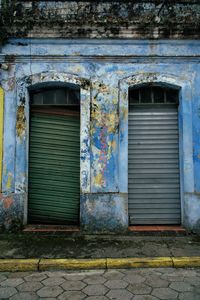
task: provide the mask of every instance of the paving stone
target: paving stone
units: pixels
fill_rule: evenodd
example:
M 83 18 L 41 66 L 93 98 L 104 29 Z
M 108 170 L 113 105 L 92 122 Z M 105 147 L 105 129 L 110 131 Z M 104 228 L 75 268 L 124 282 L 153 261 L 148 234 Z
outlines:
M 17 293 L 17 290 L 13 287 L 0 287 L 0 299 L 3 299 L 8 298 L 12 296 Z
M 133 300 L 157 300 L 158 298 L 151 295 L 137 295 L 133 297 Z
M 140 284 L 132 284 L 128 286 L 128 290 L 131 292 L 136 295 L 143 294 L 150 294 L 152 290 L 152 288 L 143 283 L 138 283 Z
M 135 284 L 144 282 L 145 281 L 145 277 L 140 276 L 142 275 L 136 274 L 134 274 L 130 275 L 130 274 L 126 276 L 122 279 L 124 280 L 131 284 Z
M 165 267 L 163 268 L 156 268 L 157 271 L 161 273 L 168 274 L 174 273 L 176 270 L 175 268 Z M 143 270 L 145 271 L 144 268 Z
M 80 291 L 67 291 L 65 292 L 57 298 L 60 300 L 81 300 L 87 297 L 86 296 L 86 295 Z
M 40 282 L 34 281 L 30 282 L 25 282 L 20 285 L 17 287 L 18 291 L 23 292 L 33 292 L 38 290 L 42 288 L 43 286 Z
M 126 275 L 122 273 L 122 272 L 114 270 L 108 270 L 110 271 L 105 271 L 107 272 L 103 275 L 106 279 L 119 280 L 121 279 Z
M 122 289 L 119 289 L 115 290 L 110 290 L 107 294 L 106 296 L 110 299 L 121 300 L 130 300 L 133 296 L 134 295 L 130 292 L 126 290 Z
M 11 300 L 36 300 L 38 299 L 37 295 L 33 292 L 27 293 L 29 292 L 24 292 L 16 294 L 9 299 Z M 45 300 L 47 300 L 46 298 Z
M 129 285 L 128 284 L 126 281 L 120 280 L 109 280 L 105 283 L 103 284 L 108 287 L 110 289 L 118 289 L 125 288 Z
M 45 296 L 45 300 L 55 300 L 57 298 L 46 298 Z M 44 298 L 36 298 L 40 300 Z
M 8 273 L 8 278 L 22 278 L 26 276 L 31 275 L 31 272 L 13 272 L 9 274 Z
M 161 279 L 166 280 L 171 282 L 178 281 L 182 281 L 184 280 L 184 276 L 178 275 L 175 273 L 171 273 L 173 274 L 163 274 L 161 277 Z
M 89 270 L 85 271 L 85 270 L 81 272 L 81 273 L 86 276 L 90 276 L 93 275 L 91 276 L 98 275 L 103 275 L 105 272 L 105 270 Z
M 46 277 L 47 279 L 47 275 L 44 273 L 34 273 L 28 276 L 26 276 L 23 278 L 27 281 L 41 281 L 45 279 Z
M 82 280 L 87 277 L 83 274 L 79 274 L 71 273 L 73 274 L 68 274 L 66 275 L 65 273 L 64 277 L 65 279 L 75 281 L 80 280 Z
M 96 284 L 97 285 L 93 284 L 95 285 L 89 285 L 83 289 L 83 292 L 89 296 L 101 296 L 105 295 L 108 290 L 104 285 Z
M 86 298 L 88 300 L 107 300 L 109 299 L 105 296 L 91 296 Z
M 25 281 L 21 278 L 11 278 L 7 279 L 5 281 L 1 282 L 1 286 L 14 287 L 15 287 L 23 283 Z
M 63 291 L 63 289 L 62 288 L 58 286 L 53 286 L 51 287 L 47 286 L 49 287 L 44 287 L 38 291 L 37 292 L 38 296 L 42 297 L 40 298 L 49 297 L 56 297 L 60 295 Z
M 97 276 L 93 275 L 95 276 L 88 276 L 87 278 L 83 279 L 84 282 L 88 284 L 104 284 L 102 283 L 106 282 L 106 280 L 103 276 L 95 275 Z
M 19 300 L 31 300 L 40 299 L 51 300 L 55 299 L 64 300 L 104 300 L 108 299 L 123 300 L 129 299 L 134 300 L 160 300 L 165 299 L 170 300 L 174 299 L 185 300 L 200 300 L 200 272 L 200 268 L 194 269 L 149 268 L 137 268 L 139 269 L 119 270 L 110 270 L 99 273 L 96 270 L 79 272 L 54 271 L 31 273 L 26 272 L 6 273 L 4 272 L 0 273 L 0 278 L 2 281 L 0 284 L 0 299 Z
M 175 290 L 179 292 L 189 292 L 193 290 L 193 288 L 189 283 L 185 282 L 174 282 L 169 285 L 170 288 Z
M 48 278 L 42 281 L 42 282 L 45 286 L 49 286 L 60 285 L 64 282 L 65 282 L 65 279 L 61 277 L 51 277 L 49 278 Z
M 162 275 L 162 271 L 161 273 L 158 268 L 154 269 L 156 268 L 145 268 L 143 269 L 138 269 L 138 274 L 143 276 L 147 276 L 146 277 L 150 275 L 151 276 L 156 275 L 154 276 L 158 276 Z
M 196 286 L 200 286 L 200 278 L 196 276 L 197 277 L 191 276 L 193 277 L 186 277 L 185 276 L 184 281 L 190 283 L 192 285 Z
M 175 291 L 169 288 L 154 288 L 152 292 L 152 295 L 159 298 L 160 299 L 176 299 L 178 295 L 179 294 Z
M 177 275 L 177 276 L 181 276 L 185 277 L 188 276 L 186 277 L 192 276 L 196 276 L 196 271 L 192 269 L 190 269 L 180 268 L 175 270 L 177 271 L 173 273 Z
M 145 282 L 147 284 L 151 286 L 152 287 L 168 287 L 169 283 L 169 282 L 165 280 L 160 278 L 160 277 L 155 275 L 151 275 L 150 277 L 149 275 Z
M 196 294 L 191 292 L 186 292 L 184 293 L 180 293 L 179 296 L 179 300 L 198 300 L 200 299 L 199 295 Z
M 4 275 L 0 275 L 0 283 L 5 280 L 8 278 Z
M 87 285 L 81 281 L 67 281 L 65 282 L 61 285 L 64 290 L 74 290 L 76 291 L 81 290 Z
M 63 277 L 67 274 L 69 274 L 65 271 L 47 271 L 43 273 L 49 277 Z

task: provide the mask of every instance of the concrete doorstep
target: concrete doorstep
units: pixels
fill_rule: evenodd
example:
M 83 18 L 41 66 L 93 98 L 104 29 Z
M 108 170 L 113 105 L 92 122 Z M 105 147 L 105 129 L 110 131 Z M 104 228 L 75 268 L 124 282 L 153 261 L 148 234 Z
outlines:
M 3 272 L 31 271 L 38 271 L 61 270 L 77 270 L 100 269 L 117 269 L 124 268 L 122 269 L 135 268 L 142 268 L 147 267 L 151 268 L 172 267 L 178 268 L 189 267 L 200 267 L 200 256 L 196 256 L 192 257 L 156 257 L 134 258 L 111 258 L 89 259 L 44 259 L 46 258 L 38 259 L 0 259 L 0 271 Z

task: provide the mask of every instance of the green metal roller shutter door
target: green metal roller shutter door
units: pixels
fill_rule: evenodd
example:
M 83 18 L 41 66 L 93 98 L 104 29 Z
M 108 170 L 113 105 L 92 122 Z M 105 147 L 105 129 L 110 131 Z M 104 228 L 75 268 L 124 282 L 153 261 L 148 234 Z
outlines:
M 46 224 L 78 224 L 79 220 L 80 175 L 80 116 L 57 115 L 34 112 L 32 111 L 30 121 L 30 132 L 29 155 L 29 189 L 28 212 L 28 217 L 29 223 Z

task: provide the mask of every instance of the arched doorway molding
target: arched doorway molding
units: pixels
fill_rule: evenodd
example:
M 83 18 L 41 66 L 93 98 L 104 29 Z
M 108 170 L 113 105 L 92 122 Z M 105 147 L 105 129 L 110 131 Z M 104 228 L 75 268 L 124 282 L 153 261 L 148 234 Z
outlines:
M 168 86 L 172 88 L 180 90 L 179 103 L 179 147 L 180 169 L 181 199 L 182 215 L 182 224 L 184 221 L 184 195 L 187 193 L 192 193 L 194 189 L 193 154 L 192 131 L 192 86 L 188 77 L 183 79 L 169 74 L 151 73 L 142 73 L 126 77 L 119 81 L 119 153 L 119 192 L 128 194 L 128 96 L 129 88 L 151 83 L 162 86 Z
M 15 172 L 15 193 L 26 193 L 26 198 L 24 208 L 24 223 L 27 223 L 27 203 L 28 181 L 28 159 L 29 155 L 28 151 L 29 143 L 29 112 L 30 108 L 29 101 L 29 89 L 33 90 L 39 86 L 41 87 L 46 85 L 46 84 L 55 86 L 68 85 L 75 85 L 80 87 L 80 109 L 81 113 L 80 136 L 80 193 L 82 194 L 90 192 L 90 119 L 90 82 L 88 79 L 79 77 L 78 76 L 66 73 L 58 73 L 53 71 L 49 72 L 35 74 L 20 79 L 17 83 L 17 105 L 16 128 L 16 149 Z

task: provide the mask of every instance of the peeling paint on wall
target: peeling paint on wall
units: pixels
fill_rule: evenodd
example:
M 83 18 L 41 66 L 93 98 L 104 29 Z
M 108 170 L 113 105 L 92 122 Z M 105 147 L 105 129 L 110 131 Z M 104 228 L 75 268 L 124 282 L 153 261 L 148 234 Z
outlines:
M 93 155 L 93 179 L 94 189 L 101 189 L 103 188 L 107 190 L 112 189 L 112 184 L 113 182 L 112 175 L 116 173 L 117 166 L 114 165 L 114 159 L 113 155 L 115 151 L 117 143 L 116 137 L 118 133 L 119 118 L 118 117 L 118 97 L 115 89 L 100 82 L 93 82 L 93 99 L 91 117 L 91 131 Z M 108 170 L 110 170 L 110 174 L 109 174 Z
M 17 117 L 16 128 L 17 136 L 21 139 L 22 139 L 25 133 L 26 125 L 25 109 L 24 105 L 20 105 L 19 107 L 18 105 L 17 112 Z

